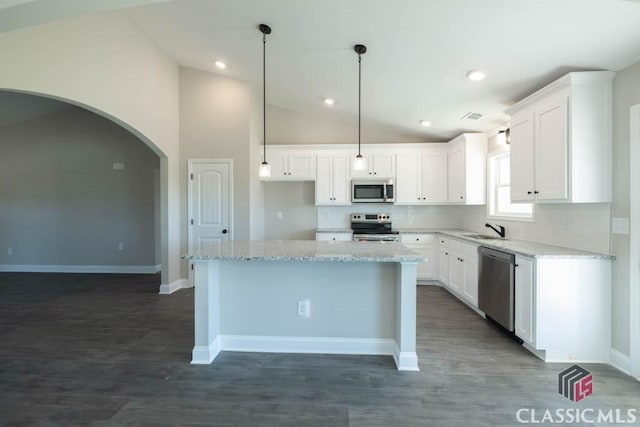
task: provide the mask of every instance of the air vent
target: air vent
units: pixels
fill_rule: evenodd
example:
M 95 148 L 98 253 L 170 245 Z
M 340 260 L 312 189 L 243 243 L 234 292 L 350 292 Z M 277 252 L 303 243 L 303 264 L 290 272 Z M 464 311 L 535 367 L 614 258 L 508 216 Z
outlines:
M 469 112 L 460 118 L 463 120 L 477 120 L 483 117 L 483 115 L 479 113 L 471 112 Z

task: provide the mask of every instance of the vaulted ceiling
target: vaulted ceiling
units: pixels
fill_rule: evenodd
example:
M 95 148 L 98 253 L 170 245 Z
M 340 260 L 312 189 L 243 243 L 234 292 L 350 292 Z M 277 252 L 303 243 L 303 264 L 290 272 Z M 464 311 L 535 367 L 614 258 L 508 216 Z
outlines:
M 257 89 L 261 88 L 262 35 L 256 27 L 265 22 L 274 30 L 267 40 L 267 102 L 312 114 L 355 121 L 357 117 L 357 56 L 353 50 L 354 43 L 366 44 L 368 51 L 363 57 L 362 109 L 363 123 L 379 124 L 418 136 L 426 141 L 446 140 L 464 131 L 490 131 L 509 119 L 501 112 L 511 104 L 569 71 L 582 70 L 619 70 L 640 61 L 640 2 L 627 0 L 177 0 L 170 1 L 144 0 L 0 0 L 0 32 L 57 19 L 118 9 L 179 64 L 247 81 Z M 472 82 L 464 75 L 473 68 L 485 71 L 487 78 L 480 82 Z M 479 120 L 462 119 L 469 112 L 483 114 Z M 216 60 L 224 61 L 228 67 L 222 71 L 213 65 Z M 336 100 L 330 108 L 321 102 L 327 96 Z M 426 129 L 418 124 L 420 120 L 429 120 L 433 125 Z

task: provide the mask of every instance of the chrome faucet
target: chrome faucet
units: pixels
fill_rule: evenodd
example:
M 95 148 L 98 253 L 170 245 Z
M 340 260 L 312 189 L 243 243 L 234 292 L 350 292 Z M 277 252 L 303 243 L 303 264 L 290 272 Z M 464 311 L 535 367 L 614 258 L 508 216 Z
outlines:
M 505 238 L 506 231 L 504 226 L 498 225 L 499 229 L 499 230 L 495 228 L 495 227 L 488 223 L 486 223 L 485 226 L 486 227 L 490 228 L 496 232 L 501 238 Z

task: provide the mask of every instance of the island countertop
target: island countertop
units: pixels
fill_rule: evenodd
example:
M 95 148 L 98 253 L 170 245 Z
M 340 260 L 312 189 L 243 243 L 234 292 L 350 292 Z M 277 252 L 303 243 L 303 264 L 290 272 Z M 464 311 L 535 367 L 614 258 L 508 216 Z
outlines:
M 183 259 L 196 260 L 276 261 L 319 261 L 342 262 L 425 262 L 426 258 L 396 242 L 366 242 L 332 241 L 291 240 L 243 241 L 235 240 L 215 244 L 204 250 L 184 255 Z

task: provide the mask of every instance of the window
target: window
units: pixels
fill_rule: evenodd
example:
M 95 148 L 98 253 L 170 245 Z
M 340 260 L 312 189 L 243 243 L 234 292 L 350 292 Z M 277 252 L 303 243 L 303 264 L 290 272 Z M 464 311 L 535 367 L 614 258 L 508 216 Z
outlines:
M 500 219 L 516 219 L 529 220 L 533 219 L 533 204 L 529 203 L 511 203 L 510 198 L 510 155 L 509 151 L 499 151 L 488 154 L 488 217 Z

